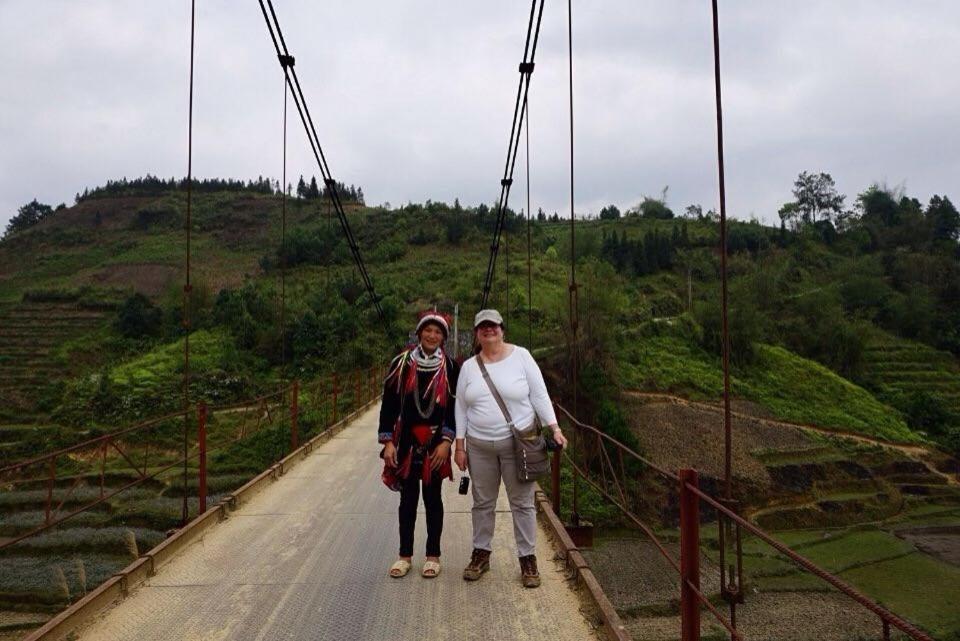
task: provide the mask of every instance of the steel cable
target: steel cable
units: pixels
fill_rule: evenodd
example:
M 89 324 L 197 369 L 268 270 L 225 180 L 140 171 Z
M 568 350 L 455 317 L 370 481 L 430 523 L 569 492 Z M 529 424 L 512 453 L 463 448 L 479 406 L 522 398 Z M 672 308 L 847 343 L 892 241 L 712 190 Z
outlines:
M 189 519 L 189 507 L 187 499 L 187 481 L 188 469 L 187 456 L 190 421 L 190 414 L 188 410 L 190 406 L 190 342 L 191 320 L 191 252 L 192 202 L 192 140 L 194 76 L 195 32 L 195 0 L 191 0 L 190 46 L 188 126 L 187 204 L 185 226 L 186 236 L 185 281 L 183 292 L 184 361 L 183 394 L 184 423 L 183 428 L 183 498 L 181 514 L 182 525 L 185 525 Z
M 519 129 L 522 124 L 526 107 L 526 98 L 529 91 L 530 79 L 534 68 L 535 58 L 543 12 L 544 0 L 532 0 L 522 61 L 519 68 L 521 76 L 519 81 L 515 103 L 506 159 L 497 208 L 497 213 L 482 296 L 481 307 L 487 307 L 491 290 L 494 282 L 497 256 L 499 251 L 500 240 L 503 229 L 519 144 Z
M 278 58 L 284 71 L 285 79 L 307 135 L 314 156 L 319 168 L 332 204 L 336 212 L 359 274 L 381 321 L 387 323 L 380 302 L 381 298 L 377 295 L 361 254 L 359 247 L 344 210 L 336 182 L 333 178 L 323 151 L 294 66 L 285 64 L 284 60 L 291 59 L 285 40 L 271 0 L 258 0 L 265 21 Z

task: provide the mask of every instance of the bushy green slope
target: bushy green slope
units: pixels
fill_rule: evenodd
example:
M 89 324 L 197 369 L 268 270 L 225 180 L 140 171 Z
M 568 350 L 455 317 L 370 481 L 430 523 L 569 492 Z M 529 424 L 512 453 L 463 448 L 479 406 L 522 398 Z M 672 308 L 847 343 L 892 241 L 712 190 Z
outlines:
M 896 411 L 878 401 L 870 393 L 815 362 L 800 357 L 782 348 L 769 345 L 759 345 L 756 360 L 749 365 L 735 368 L 731 382 L 733 395 L 759 404 L 780 419 L 859 433 L 896 442 L 916 442 L 920 440 L 909 428 Z M 624 341 L 619 369 L 623 387 L 634 389 L 667 391 L 703 400 L 715 401 L 722 396 L 722 373 L 720 361 L 700 347 L 696 342 L 677 331 L 634 337 Z

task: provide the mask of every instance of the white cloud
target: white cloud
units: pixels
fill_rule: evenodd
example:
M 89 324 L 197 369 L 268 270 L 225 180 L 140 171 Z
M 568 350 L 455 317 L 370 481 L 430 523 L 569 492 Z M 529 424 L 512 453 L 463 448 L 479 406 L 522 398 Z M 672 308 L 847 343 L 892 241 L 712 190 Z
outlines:
M 960 5 L 949 1 L 744 2 L 720 2 L 729 212 L 773 221 L 798 171 L 829 170 L 850 199 L 872 181 L 906 182 L 909 192 L 924 200 L 934 193 L 957 194 L 960 161 L 960 95 L 952 79 L 960 65 L 960 44 L 955 37 Z M 480 3 L 362 0 L 344 3 L 274 1 L 332 169 L 338 180 L 362 185 L 370 202 L 460 198 L 463 203 L 493 202 L 499 189 L 529 3 L 512 0 L 490 0 Z M 47 203 L 71 202 L 73 193 L 121 176 L 185 174 L 189 1 L 138 3 L 104 0 L 28 2 L 0 1 L 0 38 L 5 86 L 0 103 L 0 225 L 34 196 Z M 626 207 L 670 184 L 670 203 L 677 211 L 693 201 L 716 207 L 715 134 L 709 3 L 690 0 L 579 0 L 574 3 L 577 210 L 596 211 L 609 201 Z M 194 168 L 197 176 L 280 177 L 281 76 L 257 3 L 209 0 L 198 3 Z M 566 3 L 547 2 L 531 95 L 531 149 L 534 207 L 567 211 Z M 318 174 L 291 104 L 289 176 Z M 513 205 L 522 205 L 523 180 L 518 172 Z

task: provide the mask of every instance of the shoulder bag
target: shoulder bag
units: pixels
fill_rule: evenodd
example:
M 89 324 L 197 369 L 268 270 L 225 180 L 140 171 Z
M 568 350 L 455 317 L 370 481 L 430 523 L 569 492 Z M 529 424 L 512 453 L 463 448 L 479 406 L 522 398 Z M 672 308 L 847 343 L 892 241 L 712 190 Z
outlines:
M 516 468 L 518 477 L 521 482 L 529 482 L 548 473 L 550 469 L 546 440 L 541 433 L 541 424 L 538 416 L 534 412 L 534 422 L 529 426 L 520 430 L 515 426 L 505 403 L 491 379 L 479 353 L 476 359 L 485 382 L 490 390 L 506 420 L 514 436 L 514 448 L 516 459 Z

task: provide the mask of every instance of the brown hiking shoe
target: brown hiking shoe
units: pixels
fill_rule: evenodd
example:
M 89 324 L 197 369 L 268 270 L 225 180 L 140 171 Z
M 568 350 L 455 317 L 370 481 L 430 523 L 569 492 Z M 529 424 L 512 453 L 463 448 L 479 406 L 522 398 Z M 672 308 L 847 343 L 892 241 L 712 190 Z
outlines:
M 519 558 L 521 569 L 521 575 L 523 586 L 529 588 L 535 588 L 540 586 L 541 582 L 535 555 L 531 554 Z
M 463 576 L 464 580 L 475 581 L 479 579 L 483 573 L 489 570 L 489 565 L 490 551 L 475 548 L 473 550 L 470 562 L 463 571 Z

